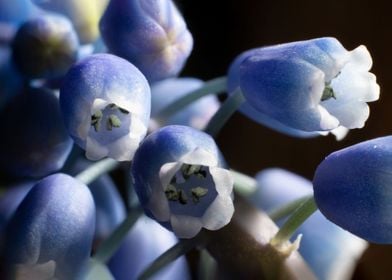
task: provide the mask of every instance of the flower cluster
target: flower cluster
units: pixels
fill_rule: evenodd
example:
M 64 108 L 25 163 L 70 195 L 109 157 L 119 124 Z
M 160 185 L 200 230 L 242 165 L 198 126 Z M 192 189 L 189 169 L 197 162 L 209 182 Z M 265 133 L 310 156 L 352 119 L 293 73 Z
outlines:
M 227 76 L 205 81 L 192 77 L 179 77 L 193 48 L 193 38 L 179 9 L 172 0 L 12 0 L 0 0 L 0 119 L 2 130 L 0 147 L 0 279 L 94 279 L 98 276 L 107 279 L 143 279 L 153 276 L 157 279 L 190 279 L 195 264 L 179 254 L 194 248 L 206 248 L 201 252 L 200 271 L 222 273 L 221 277 L 243 275 L 254 279 L 301 278 L 342 279 L 350 275 L 368 242 L 392 244 L 392 137 L 388 136 L 366 141 L 332 153 L 315 168 L 313 182 L 282 169 L 265 169 L 253 178 L 230 168 L 214 137 L 237 109 L 246 116 L 281 133 L 301 138 L 308 138 L 333 133 L 339 139 L 344 138 L 350 129 L 363 128 L 370 114 L 368 103 L 378 100 L 380 88 L 371 72 L 372 58 L 363 44 L 350 52 L 335 38 L 327 37 L 251 49 L 238 55 L 228 67 Z M 152 275 L 161 266 L 177 258 L 169 268 Z M 226 99 L 216 97 L 226 91 Z M 237 259 L 245 266 L 238 269 Z M 259 222 L 265 227 L 259 233 Z M 248 222 L 259 221 L 255 227 Z

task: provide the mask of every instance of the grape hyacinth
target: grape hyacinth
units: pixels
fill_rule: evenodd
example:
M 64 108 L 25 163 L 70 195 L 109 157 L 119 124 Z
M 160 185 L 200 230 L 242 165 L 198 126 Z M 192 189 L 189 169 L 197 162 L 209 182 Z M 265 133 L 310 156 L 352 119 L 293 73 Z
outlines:
M 94 54 L 75 64 L 67 74 L 60 92 L 60 103 L 66 126 L 71 136 L 79 146 L 86 150 L 86 157 L 92 160 L 97 160 L 107 156 L 120 161 L 131 161 L 140 142 L 146 134 L 150 115 L 150 89 L 148 83 L 140 71 L 124 59 L 108 54 Z
M 392 176 L 390 171 L 392 164 L 392 137 L 388 136 L 374 139 L 357 144 L 335 152 L 331 154 L 318 166 L 313 180 L 315 200 L 321 212 L 331 221 L 345 229 L 362 238 L 375 243 L 381 243 L 392 244 L 392 202 L 391 204 L 392 194 L 391 188 Z
M 389 248 L 382 244 L 392 244 L 391 136 L 369 139 L 388 134 L 389 104 L 387 92 L 383 103 L 367 104 L 379 99 L 381 83 L 386 93 L 390 78 L 378 74 L 388 63 L 388 36 L 377 38 L 386 25 L 380 14 L 372 13 L 373 5 L 342 5 L 333 14 L 316 10 L 317 5 L 303 5 L 292 14 L 292 2 L 282 5 L 253 1 L 248 12 L 241 3 L 164 0 L 0 0 L 0 279 L 10 280 L 217 279 L 277 279 L 314 280 L 387 279 L 390 272 L 383 272 L 383 263 L 390 270 Z M 249 132 L 250 122 L 234 112 L 238 111 L 247 117 L 277 132 L 272 134 L 257 125 Z M 313 178 L 313 182 L 280 168 L 270 169 L 271 163 Z M 295 42 L 279 43 L 284 28 Z M 320 30 L 337 37 L 308 38 L 320 35 Z M 374 250 L 382 250 L 382 258 L 373 257 Z M 303 20 L 305 29 L 296 31 L 296 26 Z M 245 173 L 262 169 L 255 177 Z M 331 137 L 317 136 L 335 134 L 338 143 Z M 370 105 L 375 113 L 369 121 Z M 363 44 L 358 47 L 357 40 L 363 41 L 372 53 Z M 252 27 L 251 20 L 262 23 Z M 234 122 L 225 126 L 233 115 Z
M 84 184 L 65 174 L 55 174 L 45 178 L 37 183 L 30 191 L 24 199 L 7 225 L 5 232 L 5 241 L 0 255 L 6 265 L 6 273 L 24 279 L 49 279 L 54 278 L 62 280 L 71 279 L 83 279 L 84 272 L 90 254 L 94 232 L 95 214 L 95 207 L 90 191 Z
M 43 16 L 29 20 L 22 24 L 15 36 L 12 43 L 13 55 L 13 59 L 19 71 L 29 78 L 56 78 L 64 75 L 68 70 L 72 64 L 76 62 L 78 56 L 79 42 L 77 35 L 71 22 L 65 17 L 58 15 L 43 15 Z
M 192 36 L 188 30 L 184 20 L 177 8 L 171 0 L 111 0 L 100 22 L 100 29 L 104 40 L 110 52 L 128 60 L 141 70 L 148 80 L 152 82 L 175 76 L 181 71 L 193 47 L 193 40 Z
M 163 128 L 151 134 L 145 139 L 135 155 L 132 167 L 135 189 L 147 215 L 153 218 L 172 231 L 180 238 L 192 238 L 203 228 L 214 230 L 220 229 L 228 223 L 233 215 L 234 209 L 232 198 L 233 180 L 229 171 L 224 169 L 225 163 L 214 141 L 209 135 L 186 126 L 171 125 Z
M 372 65 L 372 59 L 365 46 L 360 46 L 352 51 L 348 51 L 334 38 L 321 38 L 312 40 L 296 42 L 249 50 L 237 57 L 230 67 L 229 76 L 229 91 L 241 90 L 246 100 L 246 105 L 242 112 L 259 121 L 258 114 L 261 122 L 273 127 L 273 123 L 278 123 L 278 131 L 286 130 L 288 134 L 296 134 L 303 135 L 298 130 L 306 133 L 320 131 L 331 131 L 340 127 L 349 129 L 362 128 L 369 115 L 369 109 L 366 103 L 377 100 L 379 96 L 379 87 L 373 74 L 368 72 Z M 252 108 L 248 113 L 247 108 Z

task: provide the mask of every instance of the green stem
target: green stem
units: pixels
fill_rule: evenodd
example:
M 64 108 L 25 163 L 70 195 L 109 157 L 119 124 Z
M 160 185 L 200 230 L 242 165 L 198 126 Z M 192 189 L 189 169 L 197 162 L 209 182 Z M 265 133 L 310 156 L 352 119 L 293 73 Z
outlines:
M 212 118 L 207 125 L 205 132 L 213 136 L 216 136 L 224 125 L 235 112 L 244 101 L 244 97 L 239 87 L 233 94 L 229 96 Z
M 283 205 L 283 206 L 276 209 L 274 209 L 269 213 L 268 214 L 271 219 L 276 222 L 277 221 L 289 215 L 290 214 L 310 198 L 313 196 L 305 196 L 288 203 L 288 204 Z
M 137 208 L 130 211 L 127 217 L 116 229 L 98 248 L 96 254 L 94 255 L 94 259 L 102 263 L 106 263 L 112 256 L 117 250 L 120 246 L 125 237 L 129 231 L 141 215 L 141 209 Z
M 177 244 L 172 247 L 165 252 L 156 259 L 155 259 L 153 263 L 142 272 L 138 278 L 138 280 L 144 280 L 149 279 L 156 273 L 170 263 L 174 261 L 178 258 L 185 254 L 192 249 L 196 247 L 203 246 L 205 245 L 207 241 L 202 231 L 201 233 L 192 239 L 184 239 L 180 240 Z
M 204 83 L 203 87 L 193 91 L 178 99 L 169 105 L 165 108 L 158 114 L 157 119 L 162 120 L 167 120 L 171 116 L 181 110 L 188 105 L 201 98 L 207 95 L 212 94 L 217 94 L 225 91 L 226 89 L 227 77 L 219 77 L 208 81 Z
M 244 196 L 248 196 L 255 192 L 257 188 L 257 182 L 254 178 L 247 175 L 234 170 L 230 170 L 231 173 L 234 179 L 234 187 L 237 192 Z
M 301 224 L 318 209 L 313 196 L 309 198 L 299 206 L 286 222 L 280 229 L 276 235 L 271 239 L 270 244 L 276 247 L 288 241 Z
M 106 158 L 106 159 L 101 160 L 93 164 L 89 167 L 74 177 L 87 185 L 94 181 L 96 179 L 103 174 L 111 171 L 116 168 L 119 164 L 120 163 L 110 158 Z

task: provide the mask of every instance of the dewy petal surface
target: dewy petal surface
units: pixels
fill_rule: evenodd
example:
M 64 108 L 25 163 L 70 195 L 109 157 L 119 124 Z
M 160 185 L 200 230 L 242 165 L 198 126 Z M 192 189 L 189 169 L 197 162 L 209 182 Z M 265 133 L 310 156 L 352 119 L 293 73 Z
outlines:
M 392 176 L 392 137 L 388 136 L 366 141 L 333 153 L 326 158 L 317 168 L 313 181 L 315 199 L 320 210 L 326 217 L 336 224 L 358 236 L 372 242 L 379 243 L 392 243 L 392 198 L 392 190 L 391 186 Z
M 246 51 L 237 57 L 230 67 L 228 78 L 228 89 L 231 93 L 240 87 L 247 101 L 241 108 L 242 112 L 259 122 L 287 134 L 302 137 L 311 137 L 313 133 L 324 131 L 331 131 L 340 126 L 350 129 L 362 127 L 369 115 L 366 102 L 377 101 L 379 94 L 379 88 L 374 75 L 368 72 L 372 63 L 371 57 L 365 46 L 360 46 L 349 53 L 335 38 L 320 38 L 311 40 L 283 44 Z M 302 135 L 299 131 L 303 131 Z

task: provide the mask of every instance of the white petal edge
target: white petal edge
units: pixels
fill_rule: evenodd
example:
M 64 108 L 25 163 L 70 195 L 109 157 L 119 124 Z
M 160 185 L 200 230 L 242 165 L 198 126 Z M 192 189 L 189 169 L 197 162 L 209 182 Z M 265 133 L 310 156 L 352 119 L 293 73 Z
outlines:
M 192 217 L 193 216 L 176 215 L 172 215 L 170 219 L 173 231 L 177 237 L 182 238 L 192 238 L 198 234 L 202 228 L 202 223 L 200 218 Z
M 202 218 L 203 227 L 209 230 L 217 230 L 223 227 L 229 223 L 234 213 L 234 205 L 232 200 L 230 196 L 224 196 L 218 195 L 216 198 L 204 214 Z

